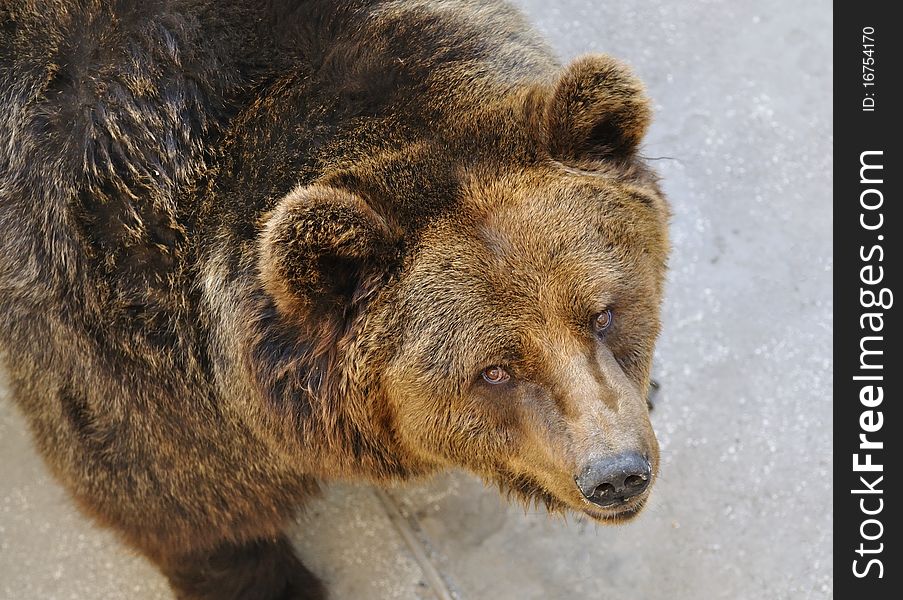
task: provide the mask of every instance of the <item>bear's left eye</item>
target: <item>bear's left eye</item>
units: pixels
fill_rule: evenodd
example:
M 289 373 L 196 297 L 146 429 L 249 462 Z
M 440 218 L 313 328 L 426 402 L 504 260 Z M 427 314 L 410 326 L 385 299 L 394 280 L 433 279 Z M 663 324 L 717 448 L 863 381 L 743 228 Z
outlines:
M 511 379 L 510 373 L 503 367 L 497 365 L 493 365 L 484 369 L 481 373 L 482 378 L 488 383 L 494 385 L 505 383 Z
M 592 319 L 592 325 L 593 329 L 597 335 L 602 335 L 612 326 L 614 317 L 611 309 L 607 309 L 595 315 Z

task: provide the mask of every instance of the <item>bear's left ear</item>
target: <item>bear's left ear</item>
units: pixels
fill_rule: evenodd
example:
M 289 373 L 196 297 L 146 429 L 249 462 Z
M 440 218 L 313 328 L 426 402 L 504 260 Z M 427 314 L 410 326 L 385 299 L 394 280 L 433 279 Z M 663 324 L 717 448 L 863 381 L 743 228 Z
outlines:
M 353 193 L 327 185 L 314 184 L 297 188 L 282 198 L 268 216 L 258 240 L 258 270 L 264 290 L 272 297 L 280 314 L 301 320 L 343 315 L 347 308 L 373 291 L 387 269 L 397 240 L 386 221 L 361 198 Z
M 651 109 L 642 84 L 627 66 L 606 55 L 588 55 L 576 60 L 567 67 L 557 80 L 545 108 L 545 130 L 548 149 L 553 157 L 560 160 L 596 160 L 609 158 L 624 159 L 634 155 L 651 121 Z

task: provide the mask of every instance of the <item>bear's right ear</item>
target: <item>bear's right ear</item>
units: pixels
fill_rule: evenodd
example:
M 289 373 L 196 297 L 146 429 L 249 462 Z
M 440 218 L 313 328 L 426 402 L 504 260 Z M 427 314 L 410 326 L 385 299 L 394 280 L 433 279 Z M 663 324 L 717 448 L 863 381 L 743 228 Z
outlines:
M 372 291 L 382 277 L 397 237 L 392 235 L 389 225 L 362 199 L 353 193 L 325 185 L 315 184 L 297 188 L 282 198 L 269 215 L 259 239 L 258 269 L 263 286 L 282 314 L 302 320 L 314 316 L 342 315 L 349 306 Z
M 575 160 L 624 159 L 634 155 L 651 121 L 651 110 L 641 82 L 627 66 L 606 55 L 587 55 L 568 65 L 555 83 L 545 107 L 544 122 L 547 149 L 554 158 L 564 161 Z

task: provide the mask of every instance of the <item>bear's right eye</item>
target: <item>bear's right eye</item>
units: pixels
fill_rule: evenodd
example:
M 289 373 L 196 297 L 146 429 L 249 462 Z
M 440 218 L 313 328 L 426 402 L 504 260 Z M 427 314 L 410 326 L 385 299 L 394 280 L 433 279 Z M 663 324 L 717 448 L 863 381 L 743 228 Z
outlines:
M 607 309 L 597 314 L 592 319 L 592 326 L 596 334 L 600 336 L 605 334 L 612 325 L 614 320 L 614 317 L 611 309 Z
M 503 367 L 497 365 L 493 365 L 484 369 L 481 373 L 482 378 L 488 383 L 494 385 L 505 383 L 511 379 L 510 373 Z

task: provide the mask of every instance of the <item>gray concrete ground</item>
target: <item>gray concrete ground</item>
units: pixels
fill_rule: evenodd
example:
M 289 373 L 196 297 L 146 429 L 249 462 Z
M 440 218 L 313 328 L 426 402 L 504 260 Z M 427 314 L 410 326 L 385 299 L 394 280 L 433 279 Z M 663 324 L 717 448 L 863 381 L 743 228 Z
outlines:
M 428 574 L 433 567 L 456 597 L 464 599 L 636 598 L 669 599 L 832 598 L 832 351 L 831 228 L 832 132 L 832 5 L 826 0 L 745 2 L 721 0 L 609 2 L 524 0 L 520 3 L 565 58 L 587 51 L 605 51 L 631 61 L 648 85 L 658 113 L 644 154 L 672 159 L 656 161 L 674 208 L 672 268 L 658 358 L 658 377 L 665 386 L 653 418 L 663 449 L 663 472 L 648 510 L 637 522 L 621 528 L 602 528 L 578 519 L 562 520 L 504 504 L 497 492 L 458 472 L 389 492 L 404 516 L 399 529 L 371 489 L 338 485 L 299 518 L 295 541 L 306 561 L 330 583 L 336 599 L 435 598 Z M 0 403 L 0 599 L 169 599 L 162 577 L 76 513 L 41 464 L 9 402 Z M 403 536 L 415 539 L 421 562 Z

